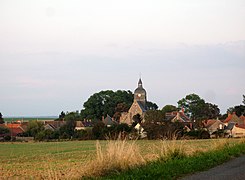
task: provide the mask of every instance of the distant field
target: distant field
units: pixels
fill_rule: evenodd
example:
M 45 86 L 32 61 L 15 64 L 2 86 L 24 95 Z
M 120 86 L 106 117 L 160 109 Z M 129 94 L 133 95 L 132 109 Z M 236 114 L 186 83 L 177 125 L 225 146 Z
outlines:
M 72 173 L 73 175 L 81 170 L 86 164 L 90 160 L 95 158 L 96 154 L 96 141 L 70 141 L 66 142 L 47 142 L 37 143 L 33 142 L 23 143 L 0 143 L 0 179 L 11 178 L 20 178 L 37 179 L 35 178 L 44 179 L 54 179 L 60 177 L 67 177 L 67 174 Z M 196 150 L 208 150 L 219 143 L 220 140 L 193 140 L 189 141 L 167 141 L 167 143 L 180 143 L 184 146 L 192 147 Z M 136 142 L 139 146 L 142 153 L 146 159 L 154 158 L 154 157 L 158 152 L 158 148 L 161 144 L 161 141 L 154 141 L 140 140 Z M 103 148 L 107 141 L 99 141 Z M 235 143 L 239 140 L 233 139 L 228 142 L 231 143 Z
M 8 122 L 15 121 L 20 121 L 18 120 L 23 121 L 21 120 L 25 121 L 38 120 L 42 121 L 43 120 L 53 120 L 57 118 L 58 117 L 6 117 L 8 118 L 4 118 L 4 121 Z

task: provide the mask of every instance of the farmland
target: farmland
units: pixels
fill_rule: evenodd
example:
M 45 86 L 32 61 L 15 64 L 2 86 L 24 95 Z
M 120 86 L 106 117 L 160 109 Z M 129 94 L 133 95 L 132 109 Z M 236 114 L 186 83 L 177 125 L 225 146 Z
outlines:
M 9 178 L 34 178 L 51 179 L 65 177 L 79 177 L 80 172 L 86 165 L 89 161 L 96 158 L 96 141 L 69 141 L 65 142 L 47 142 L 37 143 L 33 142 L 23 143 L 0 143 L 0 179 Z M 186 152 L 188 154 L 198 151 L 206 151 L 216 147 L 225 140 L 193 140 L 191 141 L 164 141 L 168 144 L 177 144 L 183 146 Z M 142 140 L 138 141 L 130 141 L 130 143 L 134 143 L 138 146 L 143 157 L 147 160 L 155 159 L 158 155 L 161 149 L 159 148 L 162 144 L 162 141 L 153 141 Z M 241 140 L 233 139 L 226 142 L 234 144 Z M 104 148 L 108 141 L 100 141 L 102 148 Z
M 11 122 L 22 121 L 26 122 L 34 120 L 42 121 L 47 120 L 53 120 L 57 118 L 58 117 L 5 117 L 4 120 L 6 122 Z

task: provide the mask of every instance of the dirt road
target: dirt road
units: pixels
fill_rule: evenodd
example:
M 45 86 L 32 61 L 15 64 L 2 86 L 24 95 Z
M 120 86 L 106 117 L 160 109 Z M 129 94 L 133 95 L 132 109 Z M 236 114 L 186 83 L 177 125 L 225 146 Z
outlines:
M 244 156 L 237 158 L 234 159 L 228 162 L 216 167 L 211 169 L 207 171 L 197 173 L 193 175 L 182 178 L 182 180 L 226 180 L 224 179 L 231 180 L 245 180 L 245 154 Z

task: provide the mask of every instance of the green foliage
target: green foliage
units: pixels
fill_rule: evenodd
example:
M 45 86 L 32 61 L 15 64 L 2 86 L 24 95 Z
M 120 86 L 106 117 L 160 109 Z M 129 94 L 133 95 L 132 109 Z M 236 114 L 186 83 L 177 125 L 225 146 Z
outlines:
M 44 130 L 44 124 L 42 122 L 36 121 L 30 121 L 28 124 L 27 128 L 27 132 L 26 133 L 30 136 L 34 137 L 35 138 L 38 133 Z
M 2 113 L 0 111 L 0 124 L 4 124 L 4 121 Z
M 143 124 L 144 131 L 147 132 L 147 138 L 152 140 L 153 139 L 179 139 L 182 135 L 183 128 L 184 128 L 182 123 L 172 122 L 164 122 L 160 124 L 161 123 L 151 123 L 147 122 Z
M 227 111 L 227 112 L 233 114 L 231 113 L 235 112 L 237 116 L 245 115 L 245 106 L 243 105 L 236 105 L 238 106 L 230 107 Z
M 186 136 L 190 136 L 196 139 L 209 139 L 210 137 L 209 133 L 206 131 L 202 129 L 198 130 L 193 130 L 185 133 Z
M 190 94 L 178 101 L 178 107 L 180 108 L 184 108 L 186 114 L 193 120 L 200 120 L 205 119 L 216 118 L 220 115 L 220 111 L 217 105 L 209 103 L 207 103 L 197 95 L 195 94 Z
M 42 131 L 41 131 L 38 133 L 37 134 L 35 137 L 35 140 L 42 141 L 46 140 L 46 141 L 54 139 L 59 139 L 59 132 L 57 131 L 53 131 L 49 129 L 47 129 Z
M 9 129 L 4 127 L 0 127 L 0 135 L 8 134 L 10 131 Z
M 89 140 L 93 139 L 93 136 L 91 130 L 75 130 L 73 138 L 75 139 L 84 140 Z
M 220 116 L 220 110 L 217 105 L 209 103 L 205 103 L 204 109 L 202 111 L 203 114 L 202 119 L 215 119 Z
M 170 112 L 177 111 L 178 110 L 176 106 L 172 105 L 166 105 L 162 108 L 162 112 L 165 114 Z
M 140 114 L 137 114 L 132 117 L 133 121 L 133 126 L 138 125 L 136 124 L 141 123 L 143 118 L 142 118 Z
M 114 116 L 113 114 L 113 118 L 117 121 L 121 120 L 120 119 L 121 113 L 123 112 L 127 112 L 129 110 L 130 106 L 130 104 L 127 104 L 124 102 L 120 103 L 119 102 L 116 106 Z
M 109 127 L 106 127 L 104 123 L 102 121 L 98 121 L 94 126 L 92 129 L 92 131 L 94 139 L 98 139 L 103 140 L 108 138 L 111 139 L 116 139 L 121 135 L 125 136 L 130 133 L 132 129 L 128 126 L 129 125 L 124 123 L 120 124 L 116 124 Z
M 60 121 L 64 120 L 66 115 L 64 111 L 62 111 L 61 114 L 60 114 L 58 119 L 55 120 L 60 120 Z
M 147 110 L 157 110 L 158 109 L 158 105 L 157 104 L 150 101 L 147 101 L 146 104 Z
M 148 110 L 145 114 L 145 122 L 149 122 L 153 123 L 152 122 L 156 123 L 159 122 L 163 122 L 164 116 L 164 115 L 163 111 L 159 110 Z
M 103 132 L 106 126 L 105 125 L 102 121 L 98 121 L 98 123 L 96 123 L 92 129 L 92 132 L 96 140 L 97 139 L 104 139 L 105 138 Z
M 81 115 L 83 119 L 94 119 L 98 120 L 102 118 L 102 116 L 110 115 L 111 117 L 115 114 L 116 110 L 115 111 L 116 106 L 120 103 L 124 103 L 128 106 L 130 106 L 132 104 L 133 100 L 133 95 L 131 91 L 123 91 L 119 90 L 115 92 L 111 90 L 106 90 L 108 91 L 101 91 L 98 93 L 93 94 L 84 104 L 84 108 L 81 112 Z
M 205 105 L 205 101 L 198 96 L 199 95 L 194 94 L 190 94 L 178 101 L 178 107 L 180 108 L 184 108 L 187 115 L 193 119 L 195 119 L 200 118 L 203 114 L 201 112 Z

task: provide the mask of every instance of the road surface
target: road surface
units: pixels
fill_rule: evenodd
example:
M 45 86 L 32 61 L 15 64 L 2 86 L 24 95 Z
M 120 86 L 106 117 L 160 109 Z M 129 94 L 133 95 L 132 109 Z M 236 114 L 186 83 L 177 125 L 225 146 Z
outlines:
M 182 180 L 245 180 L 245 155 L 242 156 L 237 158 L 211 169 L 207 171 L 197 173 L 186 177 L 182 178 Z

